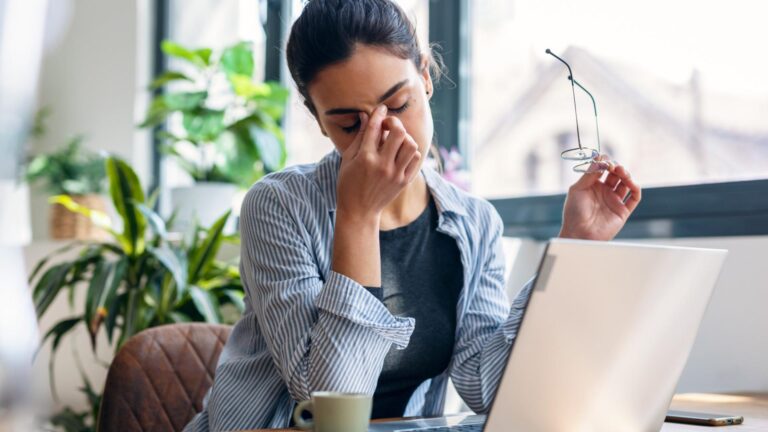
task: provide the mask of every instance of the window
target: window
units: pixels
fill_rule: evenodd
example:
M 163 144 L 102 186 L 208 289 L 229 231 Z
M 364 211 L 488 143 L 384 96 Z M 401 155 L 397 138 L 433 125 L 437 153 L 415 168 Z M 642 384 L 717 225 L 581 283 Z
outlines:
M 471 130 L 473 192 L 491 198 L 563 193 L 579 176 L 559 156 L 560 150 L 574 145 L 576 138 L 572 96 L 566 67 L 544 52 L 547 47 L 571 63 L 574 75 L 596 98 L 603 151 L 627 166 L 644 187 L 692 184 L 768 178 L 768 87 L 763 76 L 768 66 L 768 59 L 761 54 L 764 41 L 764 17 L 768 15 L 768 4 L 758 0 L 733 3 L 691 1 L 667 2 L 660 0 L 627 3 L 598 0 L 571 2 L 564 0 L 486 0 L 472 3 Z M 578 111 L 582 140 L 589 144 L 596 141 L 591 103 L 577 88 Z
M 249 41 L 253 43 L 254 58 L 256 66 L 254 75 L 258 79 L 264 79 L 265 36 L 261 20 L 260 0 L 168 0 L 166 38 L 187 47 L 194 48 L 204 47 L 218 50 L 241 41 Z M 159 153 L 154 156 L 160 158 L 160 184 L 163 191 L 168 191 L 173 187 L 193 184 L 192 178 L 171 158 L 163 158 Z M 171 213 L 170 193 L 161 193 L 161 209 L 165 215 Z M 167 58 L 167 69 L 183 71 L 187 65 L 175 58 Z M 172 121 L 166 126 L 170 132 L 178 131 L 182 126 Z M 155 40 L 156 46 L 159 47 L 161 40 Z M 171 84 L 168 88 L 173 89 L 175 85 Z

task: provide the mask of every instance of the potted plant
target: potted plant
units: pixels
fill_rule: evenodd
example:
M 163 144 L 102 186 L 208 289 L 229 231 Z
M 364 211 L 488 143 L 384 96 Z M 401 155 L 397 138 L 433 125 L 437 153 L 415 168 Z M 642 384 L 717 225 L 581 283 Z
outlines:
M 103 157 L 82 147 L 83 136 L 75 136 L 61 149 L 49 154 L 40 154 L 31 159 L 26 169 L 26 179 L 31 183 L 40 181 L 46 190 L 53 195 L 67 195 L 78 204 L 105 212 L 106 205 L 101 195 L 104 191 L 105 170 Z M 50 217 L 50 236 L 55 239 L 70 239 L 97 240 L 105 238 L 106 233 L 96 227 L 85 217 L 68 211 L 58 203 L 52 203 Z
M 161 46 L 164 53 L 182 61 L 183 71 L 168 71 L 157 77 L 151 85 L 153 89 L 164 87 L 165 91 L 153 100 L 141 127 L 154 127 L 167 122 L 167 130 L 159 133 L 165 142 L 161 150 L 173 159 L 196 182 L 193 186 L 172 188 L 171 193 L 173 208 L 178 211 L 177 226 L 184 228 L 196 217 L 204 224 L 212 223 L 214 216 L 232 207 L 233 198 L 239 188 L 247 188 L 266 173 L 281 169 L 287 160 L 283 134 L 279 125 L 284 113 L 289 90 L 274 82 L 257 82 L 253 79 L 254 61 L 251 43 L 240 42 L 215 53 L 210 48 L 190 49 L 170 41 L 164 41 Z
M 207 230 L 195 225 L 184 239 L 172 240 L 168 234 L 168 223 L 152 210 L 154 198 L 147 199 L 133 170 L 123 161 L 110 157 L 106 161 L 110 195 L 123 228 L 117 229 L 103 212 L 82 206 L 69 196 L 61 195 L 55 198 L 61 205 L 90 219 L 112 235 L 109 241 L 82 244 L 74 243 L 52 253 L 37 264 L 30 277 L 37 316 L 42 317 L 57 297 L 67 295 L 72 299 L 75 290 L 85 290 L 85 302 L 72 316 L 61 320 L 47 330 L 41 344 L 52 339 L 51 363 L 63 337 L 79 326 L 86 327 L 95 354 L 98 333 L 104 333 L 115 353 L 129 337 L 146 328 L 174 322 L 196 321 L 233 323 L 243 309 L 243 290 L 236 264 L 219 261 L 216 256 L 225 238 L 222 228 L 231 213 L 225 212 Z M 95 421 L 100 401 L 100 394 L 83 375 L 84 385 L 83 389 L 93 409 L 81 413 L 67 408 L 52 418 L 52 423 L 69 431 L 95 430 Z M 52 258 L 75 247 L 82 249 L 75 259 L 51 263 Z

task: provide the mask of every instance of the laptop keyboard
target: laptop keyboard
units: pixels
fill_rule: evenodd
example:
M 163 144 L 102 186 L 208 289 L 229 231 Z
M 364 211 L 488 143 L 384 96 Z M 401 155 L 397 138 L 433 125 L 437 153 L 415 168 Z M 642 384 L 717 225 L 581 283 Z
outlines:
M 420 428 L 399 430 L 399 432 L 481 432 L 484 424 L 477 423 L 475 424 L 458 425 L 448 426 L 426 427 Z

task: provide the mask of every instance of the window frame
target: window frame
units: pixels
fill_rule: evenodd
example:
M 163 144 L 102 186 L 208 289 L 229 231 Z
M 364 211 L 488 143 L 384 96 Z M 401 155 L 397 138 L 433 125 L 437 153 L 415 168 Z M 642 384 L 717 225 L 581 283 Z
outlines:
M 768 179 L 738 181 L 649 188 L 642 191 L 642 201 L 617 237 L 639 239 L 768 235 Z M 562 222 L 562 210 L 566 194 L 499 199 L 490 200 L 504 220 L 504 235 L 544 240 L 557 236 Z
M 648 188 L 643 190 L 642 201 L 617 237 L 639 239 L 689 237 L 768 235 L 768 197 L 768 183 L 768 179 L 749 180 Z M 435 131 L 440 139 L 459 143 L 459 149 L 466 160 L 469 155 L 466 132 L 460 127 L 469 123 L 470 114 L 469 98 L 463 99 L 470 87 L 469 66 L 470 62 L 471 10 L 469 0 L 430 0 L 430 41 L 440 44 L 449 73 L 455 73 L 456 89 L 438 89 L 433 100 L 435 115 L 449 114 L 436 122 Z M 562 211 L 566 193 L 551 195 L 490 199 L 502 218 L 505 236 L 546 240 L 558 235 L 562 221 Z M 454 95 L 444 96 L 440 93 L 453 91 Z
M 617 237 L 634 239 L 768 235 L 768 179 L 749 180 L 649 188 L 643 190 L 643 200 Z M 429 40 L 438 44 L 450 77 L 437 87 L 431 102 L 435 119 L 435 131 L 438 146 L 446 148 L 457 147 L 464 158 L 464 169 L 471 169 L 468 127 L 470 119 L 470 74 L 471 0 L 429 0 Z M 557 236 L 562 222 L 562 210 L 566 194 L 490 199 L 504 221 L 504 235 L 542 240 Z M 282 52 L 290 20 L 283 20 L 282 16 L 290 16 L 290 11 L 281 0 L 267 0 L 266 45 L 266 79 L 280 80 L 285 78 Z M 165 71 L 167 67 L 165 56 L 160 49 L 160 42 L 167 37 L 169 24 L 169 0 L 155 1 L 154 20 L 153 72 L 156 76 Z M 160 140 L 152 133 L 152 190 L 159 186 L 161 163 Z

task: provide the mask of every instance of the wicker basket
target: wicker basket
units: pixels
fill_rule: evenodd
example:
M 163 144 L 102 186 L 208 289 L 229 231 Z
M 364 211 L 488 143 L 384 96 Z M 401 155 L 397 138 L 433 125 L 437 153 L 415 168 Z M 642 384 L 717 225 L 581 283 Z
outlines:
M 50 234 L 53 239 L 70 239 L 99 241 L 108 239 L 108 233 L 94 225 L 89 219 L 82 215 L 69 210 L 62 205 L 57 203 L 51 205 L 50 222 Z M 71 195 L 72 200 L 79 204 L 88 208 L 106 213 L 106 205 L 104 199 L 99 195 L 91 194 L 89 195 Z

